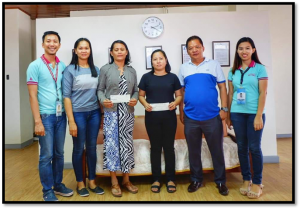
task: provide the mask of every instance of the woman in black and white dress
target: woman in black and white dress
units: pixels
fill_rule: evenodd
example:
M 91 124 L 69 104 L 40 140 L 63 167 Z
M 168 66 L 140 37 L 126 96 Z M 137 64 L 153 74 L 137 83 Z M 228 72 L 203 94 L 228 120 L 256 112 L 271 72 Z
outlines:
M 130 61 L 130 54 L 126 43 L 120 40 L 113 41 L 110 51 L 111 62 L 103 66 L 100 70 L 98 93 L 99 102 L 104 106 L 104 123 L 103 127 L 104 135 L 104 163 L 103 168 L 110 171 L 112 187 L 111 193 L 112 191 L 113 196 L 120 197 L 122 196 L 121 190 L 115 172 L 120 170 L 123 174 L 123 181 L 122 185 L 131 193 L 138 193 L 138 188 L 129 181 L 129 175 L 130 169 L 134 168 L 133 143 L 133 136 L 132 138 L 134 122 L 134 107 L 137 103 L 138 96 L 137 79 L 135 69 L 129 65 Z M 127 103 L 113 103 L 111 100 L 111 95 L 125 95 L 130 94 L 130 101 Z

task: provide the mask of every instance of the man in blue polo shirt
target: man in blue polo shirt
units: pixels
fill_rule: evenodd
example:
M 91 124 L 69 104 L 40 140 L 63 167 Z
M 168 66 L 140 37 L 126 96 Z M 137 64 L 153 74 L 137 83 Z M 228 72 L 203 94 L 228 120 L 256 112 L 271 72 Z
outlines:
M 227 93 L 224 75 L 219 63 L 216 61 L 203 57 L 204 47 L 201 38 L 197 36 L 192 36 L 186 40 L 187 51 L 192 60 L 181 65 L 178 77 L 181 83 L 184 95 L 184 101 L 180 104 L 180 118 L 182 123 L 184 123 L 184 130 L 188 146 L 191 177 L 191 183 L 188 188 L 188 192 L 195 192 L 201 187 L 203 179 L 203 175 L 201 157 L 202 133 L 204 133 L 212 158 L 215 177 L 214 179 L 220 194 L 227 195 L 229 192 L 226 186 L 225 165 L 223 150 L 223 129 L 222 120 L 226 119 L 228 109 L 227 108 Z M 221 111 L 218 105 L 218 93 L 215 85 L 218 85 L 221 101 Z M 183 102 L 185 105 L 183 110 Z
M 65 64 L 59 60 L 56 54 L 60 47 L 60 37 L 57 32 L 51 31 L 44 32 L 42 39 L 43 43 L 42 44 L 45 53 L 39 58 L 31 63 L 30 64 L 27 70 L 27 83 L 29 94 L 31 107 L 35 123 L 35 134 L 39 136 L 40 151 L 39 166 L 39 171 L 41 183 L 43 187 L 43 201 L 58 201 L 56 194 L 63 196 L 69 196 L 73 195 L 73 190 L 66 188 L 62 182 L 64 162 L 64 147 L 66 127 L 66 117 L 62 103 L 62 98 L 61 81 L 63 76 L 62 74 L 65 68 Z

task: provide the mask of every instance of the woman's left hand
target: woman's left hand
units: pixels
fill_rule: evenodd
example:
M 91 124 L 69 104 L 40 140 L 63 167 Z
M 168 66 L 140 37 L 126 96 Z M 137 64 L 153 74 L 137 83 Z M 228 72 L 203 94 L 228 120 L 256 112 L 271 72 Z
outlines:
M 130 100 L 128 104 L 130 106 L 135 106 L 137 103 L 137 99 L 133 98 L 131 99 Z
M 262 116 L 257 116 L 257 114 L 254 120 L 254 130 L 257 131 L 262 129 L 263 127 L 263 121 Z
M 171 102 L 169 105 L 169 109 L 170 111 L 175 109 L 177 105 L 176 106 L 175 102 Z

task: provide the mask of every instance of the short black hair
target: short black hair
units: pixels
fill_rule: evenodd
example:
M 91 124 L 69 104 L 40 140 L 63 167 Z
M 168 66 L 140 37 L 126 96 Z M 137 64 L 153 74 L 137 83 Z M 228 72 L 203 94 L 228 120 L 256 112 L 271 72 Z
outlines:
M 188 43 L 191 41 L 196 39 L 199 40 L 199 41 L 203 47 L 203 44 L 202 39 L 198 36 L 194 35 L 190 37 L 189 37 L 186 42 L 186 48 L 188 48 Z
M 59 41 L 60 44 L 61 40 L 61 39 L 58 33 L 54 31 L 48 31 L 44 32 L 44 33 L 42 37 L 42 41 L 44 42 L 46 36 L 49 35 L 56 35 L 58 37 Z

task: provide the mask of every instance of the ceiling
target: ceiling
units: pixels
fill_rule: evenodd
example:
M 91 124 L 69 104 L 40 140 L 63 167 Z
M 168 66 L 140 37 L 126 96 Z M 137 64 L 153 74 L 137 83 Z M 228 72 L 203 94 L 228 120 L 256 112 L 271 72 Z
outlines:
M 133 4 L 88 4 L 84 5 L 80 4 L 52 4 L 48 5 L 46 4 L 32 5 L 26 4 L 22 5 L 18 5 L 11 3 L 2 3 L 5 5 L 5 9 L 18 9 L 29 15 L 33 20 L 39 18 L 51 18 L 70 17 L 70 11 L 78 11 L 97 10 L 101 10 L 124 9 L 130 9 L 147 8 L 151 8 L 174 7 L 178 7 L 199 6 L 216 6 L 218 5 L 196 4 L 137 4 L 139 3 Z

